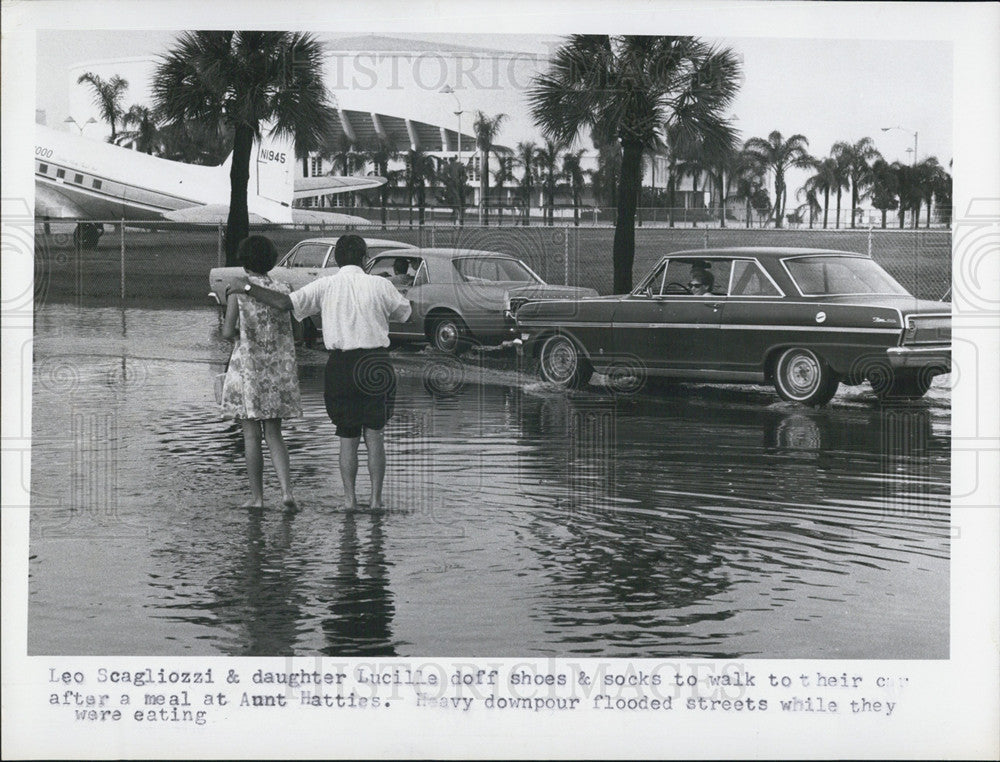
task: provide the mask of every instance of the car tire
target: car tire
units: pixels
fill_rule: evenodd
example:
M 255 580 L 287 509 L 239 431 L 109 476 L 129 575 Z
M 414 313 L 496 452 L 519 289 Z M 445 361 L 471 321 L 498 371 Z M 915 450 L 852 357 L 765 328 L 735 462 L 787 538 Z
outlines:
M 461 318 L 453 314 L 447 314 L 435 318 L 431 326 L 431 344 L 440 351 L 449 354 L 456 355 L 467 349 L 471 342 L 468 328 Z
M 573 340 L 563 334 L 554 334 L 544 340 L 539 351 L 539 374 L 545 382 L 566 388 L 581 388 L 588 383 L 593 373 L 593 369 L 590 363 Z
M 889 402 L 896 400 L 914 400 L 922 398 L 930 388 L 933 377 L 929 373 L 911 370 L 896 370 L 889 383 L 878 386 L 872 384 L 880 401 Z
M 826 362 L 813 351 L 805 348 L 793 348 L 785 350 L 778 358 L 774 370 L 774 385 L 779 395 L 787 401 L 796 402 L 809 406 L 817 406 L 824 405 L 832 399 L 839 385 L 839 381 Z

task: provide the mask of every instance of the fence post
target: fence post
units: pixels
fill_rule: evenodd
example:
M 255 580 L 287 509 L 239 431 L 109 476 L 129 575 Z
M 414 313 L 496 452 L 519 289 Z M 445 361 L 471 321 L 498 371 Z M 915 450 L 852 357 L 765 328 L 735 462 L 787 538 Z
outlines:
M 125 307 L 125 286 L 126 282 L 125 275 L 125 220 L 122 216 L 120 227 L 120 291 L 122 307 Z
M 435 231 L 435 227 L 431 225 L 430 233 L 431 231 L 431 248 L 435 248 L 436 247 L 435 238 L 436 240 Z
M 569 238 L 570 228 L 564 228 L 564 285 L 569 286 Z
M 708 228 L 705 228 L 703 235 L 703 248 L 708 250 L 709 246 L 709 239 Z

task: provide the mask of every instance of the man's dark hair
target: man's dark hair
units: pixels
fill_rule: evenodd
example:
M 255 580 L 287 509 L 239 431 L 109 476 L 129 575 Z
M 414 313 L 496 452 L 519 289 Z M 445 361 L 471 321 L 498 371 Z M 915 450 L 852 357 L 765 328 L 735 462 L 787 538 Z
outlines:
M 251 235 L 240 242 L 237 249 L 238 260 L 244 268 L 254 273 L 263 275 L 267 273 L 274 267 L 278 257 L 278 253 L 274 243 L 268 237 L 260 235 Z
M 401 257 L 394 258 L 393 267 L 394 273 L 398 275 L 406 274 L 409 268 L 409 263 L 408 259 Z
M 342 267 L 350 265 L 362 266 L 367 251 L 367 247 L 364 239 L 357 235 L 350 234 L 339 237 L 335 246 L 334 255 L 335 260 L 338 267 Z

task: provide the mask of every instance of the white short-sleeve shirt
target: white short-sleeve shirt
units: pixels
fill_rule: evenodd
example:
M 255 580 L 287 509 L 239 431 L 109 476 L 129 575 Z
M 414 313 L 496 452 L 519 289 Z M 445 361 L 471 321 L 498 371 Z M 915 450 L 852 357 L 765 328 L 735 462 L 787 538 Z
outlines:
M 411 315 L 411 305 L 386 278 L 366 274 L 359 266 L 347 265 L 334 274 L 317 280 L 290 294 L 294 317 L 299 321 L 318 312 L 321 316 L 324 344 L 329 349 L 345 350 L 368 348 L 388 347 L 390 343 L 388 334 L 389 320 L 404 321 Z

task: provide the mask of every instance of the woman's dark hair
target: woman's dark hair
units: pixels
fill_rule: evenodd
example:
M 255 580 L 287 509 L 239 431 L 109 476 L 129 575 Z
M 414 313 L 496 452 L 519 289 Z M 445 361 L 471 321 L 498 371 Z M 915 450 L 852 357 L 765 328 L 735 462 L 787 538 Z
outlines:
M 240 242 L 237 251 L 238 260 L 245 269 L 261 275 L 268 273 L 275 265 L 279 254 L 274 244 L 268 237 L 260 235 L 251 235 Z
M 336 243 L 334 251 L 334 258 L 339 268 L 348 265 L 362 266 L 367 250 L 366 244 L 363 238 L 359 236 L 351 234 L 347 234 L 339 237 Z

